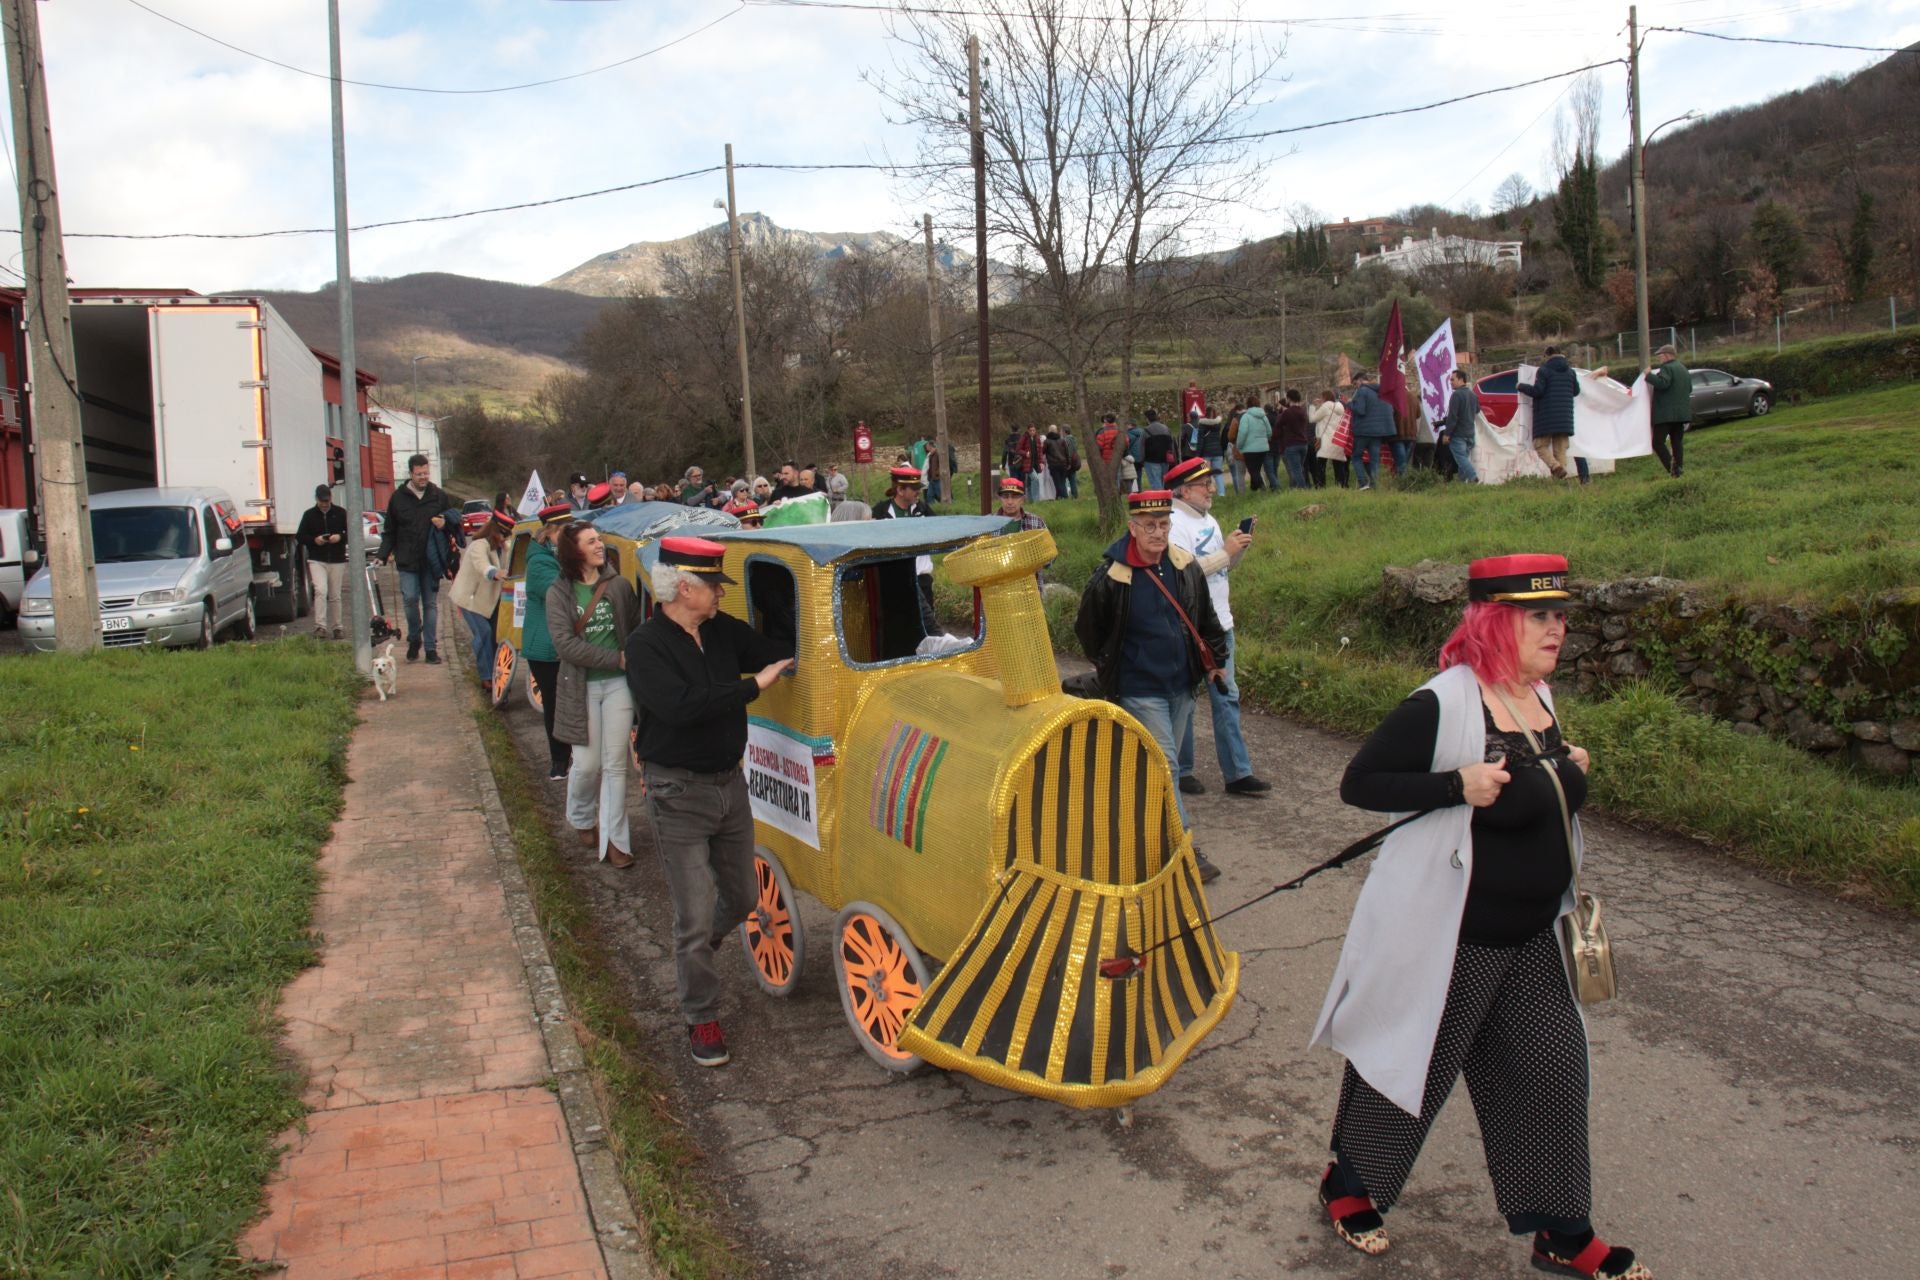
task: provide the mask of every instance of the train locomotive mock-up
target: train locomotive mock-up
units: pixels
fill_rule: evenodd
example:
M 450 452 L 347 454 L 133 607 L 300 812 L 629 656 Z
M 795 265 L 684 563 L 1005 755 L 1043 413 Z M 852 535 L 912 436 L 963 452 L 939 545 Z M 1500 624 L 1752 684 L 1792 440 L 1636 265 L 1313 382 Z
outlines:
M 1035 575 L 1056 553 L 1045 529 L 1004 535 L 1001 518 L 952 516 L 739 530 L 702 519 L 697 530 L 639 504 L 590 516 L 643 593 L 663 533 L 693 531 L 727 546 L 726 572 L 738 582 L 721 606 L 796 653 L 796 669 L 751 703 L 745 770 L 756 821 L 759 901 L 742 931 L 757 982 L 770 995 L 793 991 L 810 947 L 794 904 L 797 889 L 838 912 L 828 945 L 842 1007 L 859 1043 L 883 1068 L 904 1073 L 927 1063 L 1076 1107 L 1120 1107 L 1157 1089 L 1225 1014 L 1237 990 L 1239 957 L 1217 941 L 1163 754 L 1139 723 L 1116 705 L 1063 693 Z M 975 592 L 977 623 L 973 637 L 925 636 L 915 580 L 943 552 L 946 575 Z M 1113 981 L 1098 972 L 1102 958 L 1145 956 L 1134 977 Z

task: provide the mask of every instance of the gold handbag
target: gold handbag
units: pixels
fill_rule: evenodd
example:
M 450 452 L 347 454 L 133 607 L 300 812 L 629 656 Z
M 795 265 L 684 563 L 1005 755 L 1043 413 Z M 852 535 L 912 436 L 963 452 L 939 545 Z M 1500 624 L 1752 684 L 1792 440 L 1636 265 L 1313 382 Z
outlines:
M 1553 763 L 1542 753 L 1540 741 L 1500 690 L 1493 690 L 1520 729 L 1555 789 L 1562 817 L 1571 869 L 1575 908 L 1562 919 L 1562 942 L 1575 994 L 1581 1004 L 1601 1003 L 1616 997 L 1617 985 L 1610 941 L 1605 930 L 1600 903 L 1596 897 L 1579 889 L 1579 863 L 1575 856 L 1570 817 L 1564 790 Z

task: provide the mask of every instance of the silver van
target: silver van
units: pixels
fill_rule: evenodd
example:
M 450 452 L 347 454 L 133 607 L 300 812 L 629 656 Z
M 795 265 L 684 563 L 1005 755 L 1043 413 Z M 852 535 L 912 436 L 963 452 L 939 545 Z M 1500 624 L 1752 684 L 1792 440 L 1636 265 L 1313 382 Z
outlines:
M 0 627 L 11 625 L 19 611 L 27 578 L 39 564 L 39 551 L 31 544 L 31 532 L 24 508 L 0 509 Z
M 217 633 L 231 625 L 245 639 L 256 633 L 251 561 L 236 505 L 221 489 L 181 487 L 117 491 L 90 497 L 91 524 L 103 641 L 108 648 L 141 645 L 210 647 Z M 19 632 L 29 651 L 51 652 L 56 647 L 49 572 L 43 568 L 28 581 L 19 612 Z

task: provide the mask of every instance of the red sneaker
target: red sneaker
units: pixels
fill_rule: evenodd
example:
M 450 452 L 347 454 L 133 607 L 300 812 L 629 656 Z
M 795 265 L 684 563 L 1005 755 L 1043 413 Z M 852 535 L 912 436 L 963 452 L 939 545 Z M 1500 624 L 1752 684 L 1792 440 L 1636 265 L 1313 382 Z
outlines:
M 717 1067 L 725 1065 L 730 1061 L 730 1056 L 720 1025 L 717 1021 L 709 1021 L 689 1027 L 691 1055 L 696 1063 L 704 1067 Z

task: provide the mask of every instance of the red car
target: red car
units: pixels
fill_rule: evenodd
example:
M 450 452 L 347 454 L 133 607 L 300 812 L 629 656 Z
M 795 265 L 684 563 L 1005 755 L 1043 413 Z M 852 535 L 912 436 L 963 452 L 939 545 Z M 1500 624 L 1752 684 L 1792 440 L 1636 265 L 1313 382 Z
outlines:
M 1517 410 L 1519 400 L 1517 368 L 1503 372 L 1488 375 L 1475 382 L 1475 390 L 1480 402 L 1481 410 L 1490 423 L 1504 428 L 1511 420 Z

